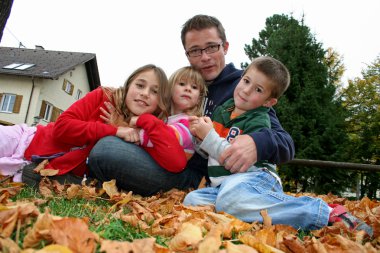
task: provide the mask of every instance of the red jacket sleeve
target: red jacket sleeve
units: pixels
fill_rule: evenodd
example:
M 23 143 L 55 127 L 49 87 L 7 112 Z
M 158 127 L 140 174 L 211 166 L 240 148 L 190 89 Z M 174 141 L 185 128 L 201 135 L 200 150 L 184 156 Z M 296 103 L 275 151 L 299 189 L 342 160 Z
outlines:
M 65 143 L 80 146 L 91 143 L 94 143 L 105 136 L 116 135 L 117 129 L 115 126 L 105 124 L 100 118 L 101 113 L 100 111 L 100 107 L 104 106 L 104 102 L 108 100 L 104 94 L 103 90 L 99 87 L 89 93 L 84 97 L 73 104 L 65 111 L 60 115 L 55 123 L 53 134 L 56 139 Z
M 171 172 L 177 173 L 182 171 L 185 167 L 187 162 L 186 156 L 182 146 L 181 146 L 174 133 L 172 129 L 168 126 L 161 120 L 150 114 L 143 114 L 137 119 L 136 125 L 140 128 L 144 129 L 149 137 L 150 141 L 153 143 L 153 147 L 143 147 L 153 158 L 160 166 Z

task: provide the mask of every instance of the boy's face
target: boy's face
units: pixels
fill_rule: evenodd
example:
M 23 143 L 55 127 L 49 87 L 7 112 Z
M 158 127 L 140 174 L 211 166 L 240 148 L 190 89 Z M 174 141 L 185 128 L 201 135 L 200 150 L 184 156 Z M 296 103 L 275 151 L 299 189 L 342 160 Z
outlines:
M 277 99 L 270 97 L 271 93 L 271 80 L 261 72 L 254 67 L 250 67 L 240 81 L 234 90 L 234 94 L 235 110 L 237 110 L 241 113 L 263 106 L 270 107 L 277 103 Z

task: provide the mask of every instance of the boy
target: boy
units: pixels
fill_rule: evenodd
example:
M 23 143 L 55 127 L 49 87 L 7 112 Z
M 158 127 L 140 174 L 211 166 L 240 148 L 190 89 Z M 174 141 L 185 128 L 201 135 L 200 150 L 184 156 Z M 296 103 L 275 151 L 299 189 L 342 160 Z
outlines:
M 199 189 L 191 192 L 184 198 L 184 205 L 215 205 L 216 211 L 224 211 L 246 222 L 262 221 L 260 210 L 267 209 L 269 215 L 272 219 L 273 224 L 285 224 L 290 225 L 297 229 L 312 230 L 326 226 L 328 222 L 343 221 L 352 229 L 365 230 L 371 237 L 373 232 L 367 224 L 348 213 L 343 206 L 338 205 L 330 206 L 321 199 L 308 197 L 293 197 L 283 193 L 281 181 L 276 172 L 275 165 L 265 162 L 256 163 L 250 167 L 246 173 L 235 173 L 239 171 L 228 170 L 218 162 L 221 153 L 230 146 L 234 138 L 240 134 L 254 132 L 266 127 L 270 128 L 269 110 L 286 90 L 290 82 L 290 76 L 286 67 L 279 61 L 270 57 L 260 57 L 253 60 L 244 72 L 242 78 L 235 89 L 233 97 L 215 110 L 212 117 L 213 121 L 207 117 L 202 118 L 192 117 L 190 127 L 191 131 L 201 142 L 199 146 L 200 151 L 208 154 L 208 171 L 210 179 L 210 187 Z

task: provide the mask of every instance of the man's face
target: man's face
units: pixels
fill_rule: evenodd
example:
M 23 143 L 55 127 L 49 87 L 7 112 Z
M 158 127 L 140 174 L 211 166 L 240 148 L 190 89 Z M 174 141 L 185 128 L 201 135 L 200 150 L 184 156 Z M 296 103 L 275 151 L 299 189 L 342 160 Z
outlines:
M 197 56 L 191 56 L 187 55 L 190 64 L 194 67 L 199 70 L 203 77 L 205 81 L 211 81 L 215 79 L 221 72 L 225 66 L 225 56 L 227 52 L 229 44 L 226 42 L 222 45 L 222 41 L 217 32 L 217 30 L 214 26 L 213 28 L 208 28 L 201 30 L 191 30 L 185 34 L 185 48 L 186 52 L 199 49 L 205 49 L 211 46 L 221 45 L 217 51 L 212 53 L 207 53 L 206 50 L 202 50 L 201 55 Z

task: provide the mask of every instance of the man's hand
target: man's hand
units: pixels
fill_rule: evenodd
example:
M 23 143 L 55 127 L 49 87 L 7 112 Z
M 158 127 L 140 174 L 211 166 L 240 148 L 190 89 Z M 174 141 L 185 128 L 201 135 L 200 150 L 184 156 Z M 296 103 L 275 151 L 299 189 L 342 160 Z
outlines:
M 209 131 L 213 128 L 213 124 L 211 119 L 208 117 L 202 117 L 190 116 L 189 118 L 190 128 L 190 132 L 195 136 L 201 140 L 203 140 L 207 135 Z
M 221 164 L 232 173 L 246 172 L 250 166 L 257 162 L 257 154 L 256 145 L 251 136 L 247 135 L 238 135 L 235 139 L 231 141 L 231 146 L 222 153 L 220 157 L 219 162 Z

